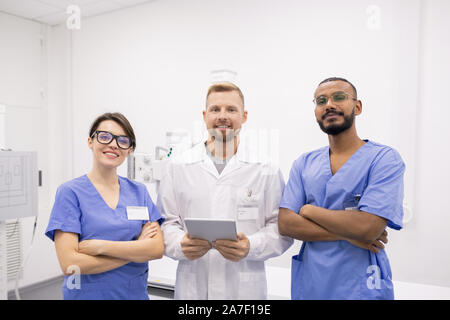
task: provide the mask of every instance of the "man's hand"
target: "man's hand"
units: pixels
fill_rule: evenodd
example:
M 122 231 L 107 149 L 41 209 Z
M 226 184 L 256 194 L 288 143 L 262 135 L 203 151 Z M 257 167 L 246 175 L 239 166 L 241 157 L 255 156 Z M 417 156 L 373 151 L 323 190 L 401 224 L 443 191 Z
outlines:
M 238 239 L 236 241 L 228 240 L 217 240 L 213 243 L 213 247 L 217 249 L 221 253 L 223 257 L 227 259 L 235 262 L 239 261 L 247 256 L 250 248 L 250 243 L 247 237 L 242 232 L 237 234 Z
M 201 239 L 192 239 L 190 238 L 188 233 L 186 233 L 181 242 L 181 250 L 188 260 L 194 260 L 199 258 L 206 254 L 212 247 L 211 243 L 209 241 Z
M 157 226 L 158 224 L 158 222 L 151 222 L 149 221 L 143 226 L 140 234 L 137 240 L 140 240 L 149 239 L 156 235 L 158 230 Z
M 354 245 L 364 249 L 370 250 L 371 252 L 378 253 L 379 249 L 377 248 L 383 249 L 386 247 L 383 245 L 388 243 L 388 239 L 387 236 L 388 234 L 386 230 L 384 230 L 381 236 L 375 241 L 369 244 L 367 242 L 363 242 L 357 240 L 345 239 Z

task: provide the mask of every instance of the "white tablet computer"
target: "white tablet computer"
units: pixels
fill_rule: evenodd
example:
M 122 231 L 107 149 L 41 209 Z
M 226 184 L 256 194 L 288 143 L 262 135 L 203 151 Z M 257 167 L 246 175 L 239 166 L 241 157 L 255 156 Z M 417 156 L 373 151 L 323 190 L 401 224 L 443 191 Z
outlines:
M 221 239 L 232 240 L 237 240 L 236 223 L 233 219 L 217 219 L 195 218 L 185 218 L 184 221 L 186 225 L 190 238 L 204 239 L 210 241 L 210 242 Z

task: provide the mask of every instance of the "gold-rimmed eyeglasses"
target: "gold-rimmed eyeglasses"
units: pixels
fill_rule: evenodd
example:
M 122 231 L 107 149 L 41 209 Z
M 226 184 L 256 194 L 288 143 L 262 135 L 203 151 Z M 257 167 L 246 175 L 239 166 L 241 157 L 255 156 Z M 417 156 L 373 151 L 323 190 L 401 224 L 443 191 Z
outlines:
M 331 95 L 332 102 L 337 103 L 337 104 L 342 103 L 348 99 L 349 98 L 350 98 L 355 101 L 357 101 L 357 99 L 344 92 L 336 92 Z M 313 100 L 313 104 L 314 102 L 316 106 L 323 106 L 327 104 L 330 98 L 330 97 L 324 95 L 320 95 Z

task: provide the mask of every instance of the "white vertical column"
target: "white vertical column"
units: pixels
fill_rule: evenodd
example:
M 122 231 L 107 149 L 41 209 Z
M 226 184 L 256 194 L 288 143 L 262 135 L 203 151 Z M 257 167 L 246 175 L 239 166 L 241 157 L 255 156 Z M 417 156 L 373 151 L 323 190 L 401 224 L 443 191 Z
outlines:
M 7 300 L 7 263 L 6 254 L 7 256 L 6 247 L 6 225 L 5 221 L 0 221 L 0 300 Z
M 6 235 L 5 222 L 0 220 L 0 300 L 7 300 L 7 272 L 6 267 L 7 269 L 6 252 Z M 0 104 L 0 149 L 5 148 L 5 134 L 6 130 L 5 125 L 5 119 L 6 107 Z
M 5 221 L 1 221 L 1 216 L 0 218 L 0 300 L 7 300 L 7 283 L 8 285 L 7 276 L 7 259 L 6 244 L 7 246 L 6 239 L 6 225 Z M 0 149 L 6 148 L 6 137 L 5 139 L 6 131 L 6 123 L 5 119 L 6 115 L 6 106 L 1 104 L 0 105 Z

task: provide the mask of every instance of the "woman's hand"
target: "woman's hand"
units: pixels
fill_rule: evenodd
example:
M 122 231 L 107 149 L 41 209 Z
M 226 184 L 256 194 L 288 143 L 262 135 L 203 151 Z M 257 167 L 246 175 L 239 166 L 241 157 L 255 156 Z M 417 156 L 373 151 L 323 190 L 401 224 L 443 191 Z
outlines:
M 152 222 L 148 221 L 142 228 L 141 233 L 139 236 L 137 240 L 140 240 L 149 239 L 153 237 L 157 234 L 158 230 L 158 222 Z

